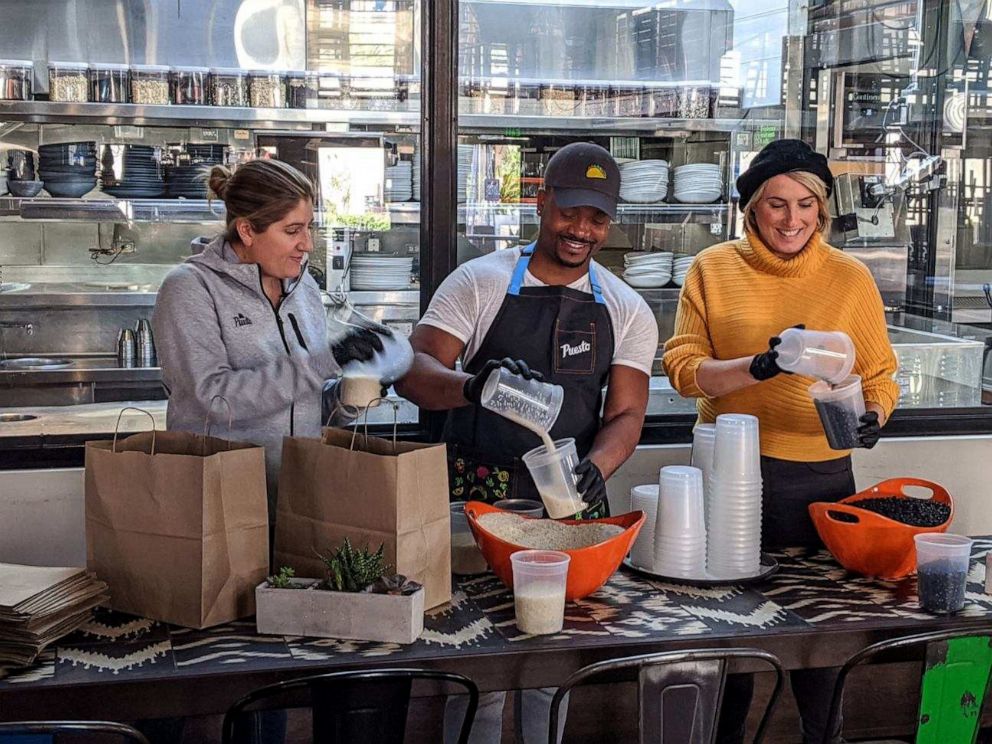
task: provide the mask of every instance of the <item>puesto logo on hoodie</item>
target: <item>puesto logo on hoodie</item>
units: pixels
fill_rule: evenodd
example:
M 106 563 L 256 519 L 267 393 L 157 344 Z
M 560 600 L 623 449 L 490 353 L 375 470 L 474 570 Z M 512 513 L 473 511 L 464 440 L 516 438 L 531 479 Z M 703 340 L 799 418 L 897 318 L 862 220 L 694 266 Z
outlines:
M 233 317 L 234 323 L 236 327 L 243 327 L 248 326 L 253 324 L 252 320 L 248 317 L 242 313 L 239 313 Z

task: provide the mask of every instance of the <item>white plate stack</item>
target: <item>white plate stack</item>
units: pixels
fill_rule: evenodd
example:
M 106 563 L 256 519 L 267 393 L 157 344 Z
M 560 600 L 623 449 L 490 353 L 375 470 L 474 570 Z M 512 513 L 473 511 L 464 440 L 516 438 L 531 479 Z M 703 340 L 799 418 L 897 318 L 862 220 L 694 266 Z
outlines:
M 415 147 L 412 164 L 412 187 L 413 201 L 419 202 L 421 199 L 420 193 L 421 185 L 421 152 L 419 147 Z
M 413 197 L 412 178 L 412 163 L 407 160 L 400 160 L 396 164 L 385 169 L 385 202 L 407 202 Z
M 673 259 L 673 280 L 675 284 L 681 287 L 684 283 L 685 277 L 694 259 L 694 256 L 679 256 Z
M 673 186 L 674 198 L 681 203 L 705 204 L 714 202 L 721 198 L 723 191 L 723 181 L 720 166 L 713 164 L 692 164 L 674 168 Z
M 722 414 L 716 420 L 712 473 L 709 482 L 707 518 L 707 573 L 714 577 L 731 579 L 754 576 L 760 571 L 761 520 L 762 516 L 762 488 L 758 418 L 744 414 Z
M 473 145 L 458 145 L 457 152 L 457 202 L 462 203 L 466 202 L 469 185 L 469 181 L 472 170 L 473 152 Z
M 632 487 L 630 495 L 631 500 L 630 511 L 643 511 L 645 515 L 645 520 L 639 533 L 630 550 L 630 560 L 636 566 L 649 570 L 653 570 L 654 556 L 654 536 L 657 516 L 659 497 L 659 484 L 646 484 Z
M 401 290 L 410 288 L 413 257 L 363 255 L 353 255 L 350 271 L 350 287 L 354 290 Z
M 622 277 L 630 286 L 637 288 L 654 288 L 663 287 L 671 281 L 673 269 L 673 252 L 651 252 L 649 253 L 629 253 L 624 256 L 624 271 Z
M 654 203 L 662 201 L 668 195 L 669 163 L 664 160 L 641 160 L 624 163 L 620 166 L 621 184 L 619 196 L 623 201 L 631 203 Z

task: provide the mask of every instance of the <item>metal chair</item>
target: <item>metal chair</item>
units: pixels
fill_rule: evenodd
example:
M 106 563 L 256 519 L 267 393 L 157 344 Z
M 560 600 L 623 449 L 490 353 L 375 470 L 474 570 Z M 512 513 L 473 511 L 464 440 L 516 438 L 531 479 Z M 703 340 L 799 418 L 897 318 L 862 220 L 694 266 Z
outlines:
M 776 673 L 775 687 L 760 721 L 754 740 L 755 744 L 763 740 L 767 723 L 779 700 L 785 674 L 780 661 L 772 654 L 758 649 L 732 648 L 728 649 L 706 649 L 649 654 L 604 661 L 587 666 L 572 674 L 558 689 L 552 699 L 548 742 L 557 744 L 560 710 L 564 697 L 575 687 L 601 677 L 617 677 L 619 673 L 636 670 L 639 696 L 639 736 L 641 744 L 709 744 L 714 740 L 727 672 L 728 662 L 746 660 L 764 662 Z
M 115 722 L 93 721 L 26 721 L 20 722 L 0 723 L 0 737 L 5 736 L 40 734 L 53 736 L 53 742 L 58 742 L 58 736 L 62 734 L 83 735 L 92 735 L 92 740 L 99 744 L 108 744 L 107 735 L 115 736 L 108 742 L 121 742 L 133 744 L 150 744 L 145 736 L 130 726 Z
M 469 695 L 469 702 L 458 738 L 458 744 L 467 744 L 477 708 L 479 695 L 478 688 L 472 680 L 459 674 L 411 668 L 399 668 L 368 671 L 348 671 L 309 676 L 265 686 L 251 692 L 229 708 L 223 720 L 222 744 L 236 744 L 245 738 L 247 719 L 255 712 L 278 709 L 310 708 L 312 712 L 312 744 L 350 744 L 354 742 L 375 742 L 379 744 L 403 744 L 407 714 L 413 683 L 419 681 L 456 686 Z
M 924 668 L 920 687 L 921 695 L 915 740 L 916 744 L 967 744 L 976 740 L 981 722 L 981 711 L 987 690 L 992 666 L 992 626 L 982 626 L 968 630 L 940 631 L 883 641 L 869 646 L 852 656 L 841 668 L 834 687 L 826 731 L 832 731 L 841 712 L 846 678 L 854 668 L 884 654 L 924 646 Z

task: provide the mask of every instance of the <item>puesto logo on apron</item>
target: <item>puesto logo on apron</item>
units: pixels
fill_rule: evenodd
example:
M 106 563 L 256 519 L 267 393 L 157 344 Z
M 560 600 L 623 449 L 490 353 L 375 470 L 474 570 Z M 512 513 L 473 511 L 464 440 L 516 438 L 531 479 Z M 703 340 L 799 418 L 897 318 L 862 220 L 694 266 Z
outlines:
M 592 374 L 596 355 L 596 334 L 594 325 L 590 324 L 584 328 L 576 329 L 563 328 L 556 323 L 555 332 L 555 371 L 560 373 L 583 374 Z

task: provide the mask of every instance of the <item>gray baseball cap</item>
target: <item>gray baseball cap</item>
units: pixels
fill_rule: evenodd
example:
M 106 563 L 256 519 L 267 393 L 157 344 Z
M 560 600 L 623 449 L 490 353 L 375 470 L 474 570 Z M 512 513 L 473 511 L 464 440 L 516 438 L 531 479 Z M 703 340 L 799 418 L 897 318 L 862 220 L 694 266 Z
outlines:
M 564 208 L 589 206 L 599 209 L 615 220 L 620 188 L 620 173 L 618 165 L 606 149 L 593 143 L 577 142 L 562 147 L 549 160 L 544 177 L 545 186 L 553 188 L 555 204 Z

